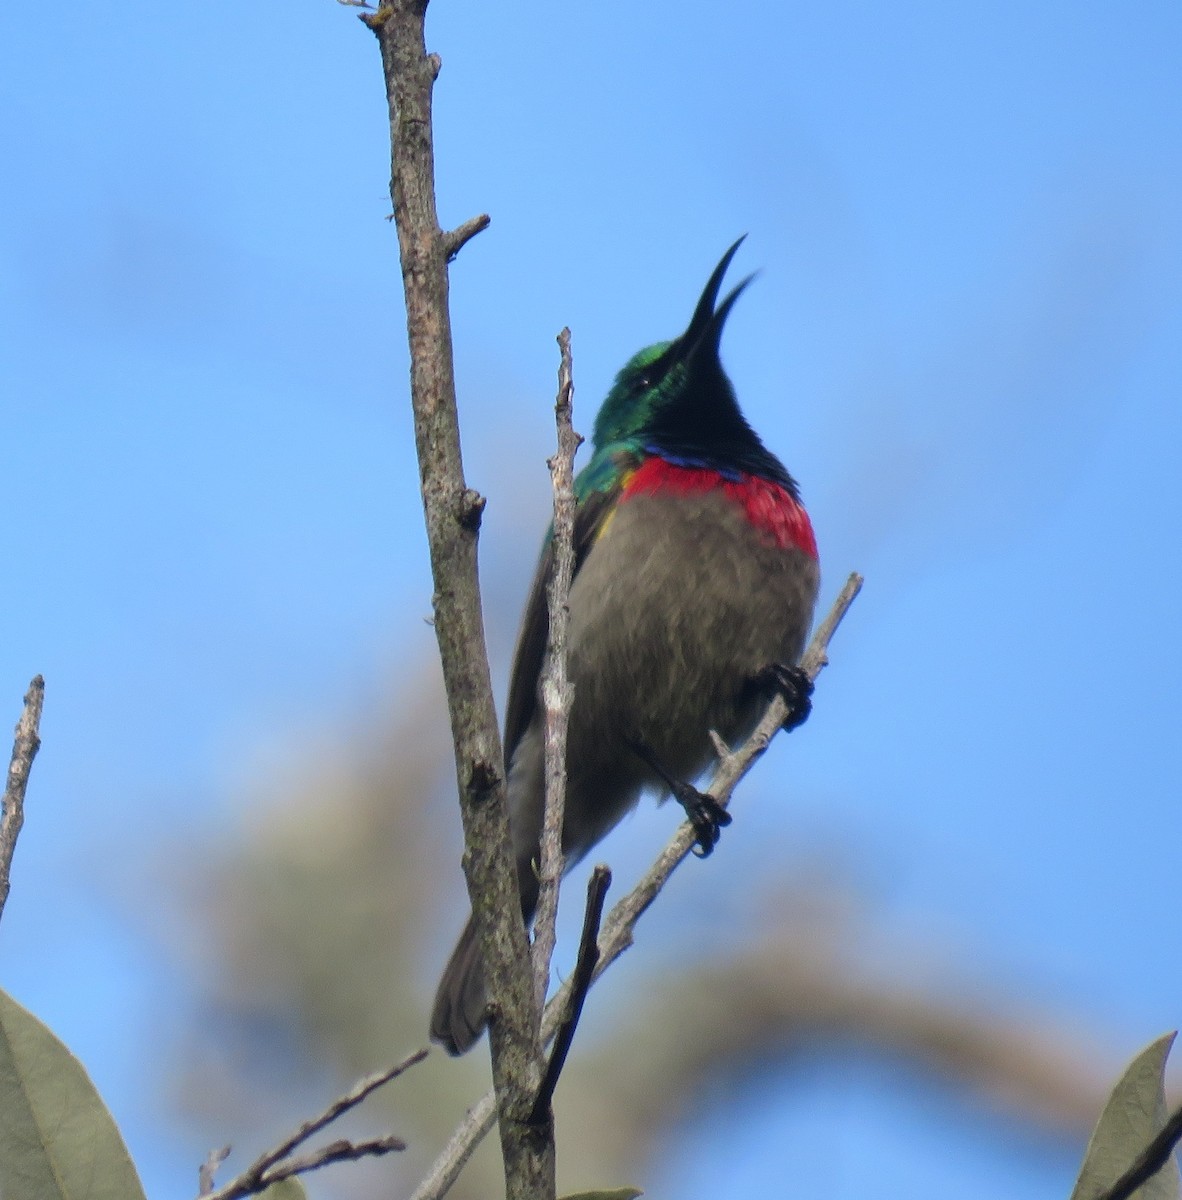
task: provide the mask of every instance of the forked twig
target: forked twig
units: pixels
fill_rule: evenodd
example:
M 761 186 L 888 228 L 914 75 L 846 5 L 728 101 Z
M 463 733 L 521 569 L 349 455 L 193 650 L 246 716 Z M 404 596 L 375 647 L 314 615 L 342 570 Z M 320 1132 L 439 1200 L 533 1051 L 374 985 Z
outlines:
M 545 1074 L 529 1120 L 532 1125 L 550 1121 L 553 1095 L 570 1049 L 587 994 L 595 977 L 595 970 L 600 957 L 598 940 L 606 894 L 612 879 L 610 868 L 599 864 L 594 869 L 588 883 L 584 922 L 575 969 L 572 975 L 566 1014 L 556 1034 Z
M 199 1171 L 200 1191 L 198 1200 L 235 1200 L 259 1193 L 272 1184 L 332 1163 L 406 1150 L 406 1143 L 397 1137 L 389 1136 L 357 1142 L 339 1139 L 304 1155 L 293 1157 L 294 1151 L 311 1137 L 345 1113 L 358 1105 L 372 1093 L 427 1057 L 428 1049 L 421 1049 L 395 1065 L 365 1077 L 331 1103 L 321 1114 L 304 1122 L 290 1135 L 258 1157 L 245 1171 L 221 1187 L 213 1190 L 213 1174 L 229 1152 L 229 1147 L 212 1152 Z

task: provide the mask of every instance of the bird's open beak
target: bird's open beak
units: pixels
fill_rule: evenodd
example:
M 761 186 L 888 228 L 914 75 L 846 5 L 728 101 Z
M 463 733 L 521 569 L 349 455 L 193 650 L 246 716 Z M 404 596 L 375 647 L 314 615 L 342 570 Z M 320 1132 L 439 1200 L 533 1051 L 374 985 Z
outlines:
M 708 280 L 686 330 L 675 342 L 675 357 L 684 361 L 703 353 L 717 354 L 723 326 L 737 298 L 754 276 L 746 277 L 715 307 L 724 276 L 734 256 L 746 235 L 742 235 L 725 253 Z

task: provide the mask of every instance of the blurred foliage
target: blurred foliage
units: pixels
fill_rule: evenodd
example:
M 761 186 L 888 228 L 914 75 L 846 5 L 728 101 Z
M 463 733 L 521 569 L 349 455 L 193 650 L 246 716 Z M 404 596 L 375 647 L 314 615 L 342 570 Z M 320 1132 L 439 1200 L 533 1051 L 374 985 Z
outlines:
M 81 1065 L 44 1025 L 0 991 L 0 1194 L 49 1200 L 143 1200 L 143 1191 L 114 1122 Z M 1112 1091 L 1092 1135 L 1071 1200 L 1102 1200 L 1167 1123 L 1164 1070 L 1175 1035 L 1171 1033 L 1155 1041 L 1134 1059 Z M 1182 1200 L 1182 1182 L 1174 1155 L 1135 1192 L 1141 1200 Z M 292 1177 L 265 1188 L 261 1200 L 305 1200 L 307 1194 L 298 1178 Z M 644 1192 L 631 1186 L 569 1194 L 563 1200 L 636 1200 Z M 205 1189 L 213 1185 L 213 1164 L 202 1172 Z M 677 1079 L 660 1077 L 666 1090 L 677 1090 Z
M 407 667 L 391 700 L 374 711 L 365 727 L 297 747 L 291 764 L 244 800 L 242 829 L 203 855 L 176 856 L 194 863 L 180 917 L 188 932 L 167 942 L 183 950 L 202 1011 L 189 1026 L 173 1100 L 209 1143 L 267 1144 L 356 1078 L 423 1044 L 434 976 L 461 921 L 458 820 L 449 820 L 451 755 L 437 669 L 428 663 Z M 556 1098 L 562 1187 L 592 1189 L 605 1178 L 642 1178 L 676 1125 L 771 1070 L 789 1072 L 802 1055 L 882 1054 L 947 1082 L 1052 1138 L 1083 1137 L 1101 1104 L 1111 1061 L 1106 1045 L 1074 1029 L 1060 1014 L 1034 1014 L 1000 997 L 981 999 L 951 965 L 890 940 L 863 905 L 815 870 L 794 892 L 769 881 L 782 877 L 783 863 L 766 878 L 745 878 L 753 914 L 739 939 L 710 939 L 678 966 L 631 957 L 627 1004 L 601 1003 L 612 1012 L 613 1032 L 598 1038 L 585 1022 Z M 411 1191 L 467 1108 L 490 1085 L 486 1057 L 480 1050 L 456 1061 L 437 1053 L 344 1124 L 355 1137 L 393 1130 L 409 1142 L 407 1154 L 317 1180 L 317 1194 L 363 1199 Z M 500 1186 L 494 1139 L 487 1139 L 452 1193 L 459 1198 L 494 1195 Z M 666 896 L 640 928 L 656 928 Z

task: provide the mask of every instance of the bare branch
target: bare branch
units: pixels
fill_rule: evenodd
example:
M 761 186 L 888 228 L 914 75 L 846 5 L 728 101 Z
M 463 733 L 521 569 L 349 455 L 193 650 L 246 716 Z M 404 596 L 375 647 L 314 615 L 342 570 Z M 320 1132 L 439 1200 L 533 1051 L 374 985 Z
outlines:
M 379 40 L 388 103 L 391 149 L 391 190 L 405 293 L 415 434 L 434 587 L 434 620 L 448 701 L 465 838 L 464 871 L 478 936 L 489 1003 L 489 1035 L 494 1084 L 500 1105 L 500 1127 L 508 1200 L 554 1194 L 554 1141 L 525 1126 L 541 1076 L 540 1009 L 535 993 L 510 836 L 503 755 L 492 694 L 478 583 L 477 534 L 483 501 L 465 485 L 457 414 L 448 296 L 447 261 L 473 223 L 467 223 L 450 239 L 440 228 L 435 198 L 432 95 L 441 60 L 426 51 L 424 25 L 427 0 L 381 0 L 377 11 L 359 17 Z
M 489 226 L 491 219 L 488 214 L 481 214 L 470 219 L 448 233 L 444 234 L 443 239 L 446 256 L 448 263 L 454 261 L 460 251 L 470 240 Z
M 201 1189 L 198 1200 L 234 1200 L 260 1192 L 272 1183 L 334 1162 L 404 1150 L 406 1146 L 402 1140 L 391 1136 L 355 1143 L 340 1139 L 307 1155 L 296 1158 L 290 1157 L 299 1146 L 346 1112 L 356 1107 L 373 1092 L 425 1059 L 429 1053 L 427 1049 L 421 1049 L 393 1066 L 363 1078 L 345 1093 L 333 1100 L 321 1114 L 304 1122 L 290 1135 L 258 1157 L 245 1171 L 217 1190 L 212 1190 L 214 1172 L 229 1152 L 229 1147 L 211 1152 L 199 1173 Z
M 10 872 L 17 839 L 23 825 L 25 795 L 33 761 L 40 747 L 39 726 L 44 700 L 44 679 L 38 675 L 33 678 L 25 695 L 22 714 L 15 728 L 13 750 L 8 771 L 2 811 L 0 815 L 0 915 L 2 915 L 10 890 Z
M 598 865 L 594 869 L 588 883 L 584 921 L 566 1014 L 557 1032 L 547 1069 L 531 1115 L 534 1124 L 543 1124 L 552 1120 L 551 1105 L 556 1086 L 569 1052 L 586 997 L 591 986 L 599 956 L 598 938 L 606 894 L 613 875 L 606 865 Z
M 573 385 L 570 330 L 565 327 L 558 336 L 560 361 L 555 409 L 558 449 L 549 461 L 554 499 L 552 542 L 553 570 L 547 586 L 548 624 L 547 649 L 539 686 L 544 718 L 544 813 L 539 862 L 539 893 L 534 924 L 533 965 L 539 1012 L 544 1005 L 554 947 L 559 887 L 564 868 L 562 835 L 566 788 L 566 749 L 568 721 L 573 699 L 573 687 L 567 673 L 569 614 L 568 599 L 575 566 L 573 541 L 575 509 L 572 460 L 582 439 L 572 426 Z
M 598 943 L 600 959 L 593 973 L 596 980 L 632 942 L 634 926 L 681 861 L 685 859 L 696 841 L 692 825 L 684 823 L 633 890 L 614 906 L 607 918 Z M 412 1196 L 412 1200 L 439 1200 L 453 1184 L 471 1153 L 491 1128 L 496 1115 L 491 1093 L 475 1105 L 442 1151 L 431 1170 Z M 738 782 L 762 755 L 774 734 L 780 729 L 788 710 L 783 696 L 776 695 L 752 734 L 740 749 L 723 755 L 709 790 L 714 799 L 725 806 Z M 863 577 L 852 573 L 824 620 L 817 628 L 799 664 L 813 682 L 828 662 L 827 654 L 829 642 L 861 588 Z M 567 980 L 546 1006 L 542 1024 L 543 1043 L 554 1037 L 574 987 L 574 978 Z
M 1178 1143 L 1182 1140 L 1182 1108 L 1178 1108 L 1170 1117 L 1163 1128 L 1153 1139 L 1134 1163 L 1109 1189 L 1098 1196 L 1096 1200 L 1128 1200 L 1137 1189 L 1165 1166 Z

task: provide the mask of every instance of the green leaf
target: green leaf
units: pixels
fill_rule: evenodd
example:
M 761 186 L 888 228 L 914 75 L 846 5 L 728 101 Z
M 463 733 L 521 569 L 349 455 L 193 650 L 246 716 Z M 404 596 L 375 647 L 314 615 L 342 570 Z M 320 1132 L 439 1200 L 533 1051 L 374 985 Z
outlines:
M 561 1200 L 634 1200 L 643 1195 L 643 1190 L 630 1186 L 626 1186 L 616 1189 L 598 1190 L 572 1194 L 561 1198 Z
M 81 1064 L 46 1026 L 0 990 L 0 1195 L 15 1200 L 143 1200 L 143 1189 L 117 1128 Z
M 1170 1033 L 1154 1041 L 1134 1059 L 1112 1092 L 1091 1137 L 1071 1200 L 1094 1200 L 1110 1188 L 1131 1166 L 1165 1124 L 1167 1115 L 1164 1087 L 1164 1069 L 1176 1033 Z M 1134 1193 L 1138 1200 L 1182 1200 L 1182 1183 L 1176 1158 L 1172 1155 L 1166 1165 Z
M 307 1200 L 307 1196 L 302 1184 L 298 1178 L 294 1176 L 271 1185 L 260 1194 L 259 1200 Z

